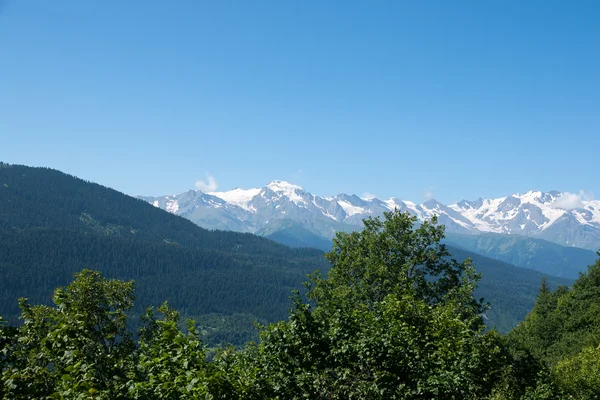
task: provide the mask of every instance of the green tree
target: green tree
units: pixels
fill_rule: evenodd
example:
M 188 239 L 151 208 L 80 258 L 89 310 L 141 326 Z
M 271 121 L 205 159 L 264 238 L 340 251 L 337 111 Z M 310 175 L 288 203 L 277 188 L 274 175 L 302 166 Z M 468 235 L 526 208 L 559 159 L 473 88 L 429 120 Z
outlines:
M 473 298 L 472 292 L 480 276 L 476 272 L 469 258 L 462 263 L 452 259 L 444 244 L 440 242 L 444 235 L 444 226 L 438 225 L 436 217 L 415 228 L 416 217 L 396 211 L 384 214 L 385 219 L 371 218 L 364 220 L 364 228 L 361 232 L 338 233 L 333 241 L 333 249 L 325 255 L 332 266 L 326 280 L 318 274 L 313 275 L 309 297 L 320 304 L 321 308 L 330 307 L 339 308 L 339 304 L 348 304 L 353 307 L 360 304 L 368 308 L 381 301 L 389 294 L 407 294 L 428 304 L 448 303 L 454 301 L 460 303 L 462 312 L 467 317 L 480 314 L 486 308 L 482 301 Z
M 598 348 L 594 347 L 586 347 L 577 355 L 573 357 L 568 357 L 560 361 L 554 369 L 554 377 L 559 386 L 566 393 L 574 398 L 584 400 L 592 400 L 600 398 L 600 345 Z
M 206 361 L 206 354 L 204 346 L 200 341 L 193 321 L 187 320 L 187 335 L 178 329 L 179 314 L 164 303 L 157 311 L 163 315 L 163 319 L 156 319 L 154 311 L 150 308 L 142 318 L 145 324 L 140 331 L 139 352 L 136 370 L 136 377 L 128 383 L 130 398 L 144 399 L 234 399 L 236 395 L 233 387 L 228 382 L 225 374 Z
M 133 283 L 104 279 L 95 271 L 85 270 L 75 275 L 75 281 L 65 288 L 56 289 L 53 299 L 56 307 L 30 306 L 24 298 L 20 300 L 23 324 L 18 331 L 18 339 L 12 343 L 12 361 L 4 370 L 2 376 L 7 398 L 77 398 L 83 396 L 92 396 L 96 398 L 124 398 L 123 385 L 128 379 L 127 372 L 132 370 L 134 342 L 126 328 L 126 313 L 133 305 Z
M 5 321 L 0 316 L 0 377 L 3 370 L 9 367 L 13 361 L 14 354 L 12 350 L 14 346 L 16 338 L 16 329 L 13 327 L 9 327 Z M 0 398 L 4 398 L 5 391 L 4 389 L 4 385 L 0 384 Z
M 326 278 L 316 274 L 312 276 L 308 294 L 309 302 L 305 302 L 297 295 L 288 322 L 278 322 L 261 331 L 261 342 L 249 354 L 256 371 L 253 383 L 261 398 L 302 399 L 430 399 L 481 398 L 489 394 L 504 374 L 508 355 L 498 333 L 484 333 L 480 314 L 484 307 L 481 300 L 474 299 L 472 293 L 478 277 L 469 260 L 461 262 L 451 259 L 440 241 L 443 237 L 443 226 L 437 226 L 435 219 L 415 228 L 416 219 L 397 211 L 385 214 L 385 219 L 367 219 L 363 232 L 337 233 L 332 251 L 326 255 L 332 266 Z
M 564 358 L 577 356 L 585 347 L 596 346 L 600 341 L 600 259 L 595 264 L 588 267 L 588 271 L 580 276 L 571 289 L 563 286 L 553 292 L 541 290 L 533 309 L 523 322 L 510 333 L 511 338 L 518 342 L 551 368 Z
M 588 271 L 580 276 L 571 289 L 563 286 L 552 292 L 542 286 L 535 305 L 524 321 L 509 334 L 509 340 L 528 351 L 545 365 L 543 373 L 549 375 L 537 387 L 539 393 L 549 393 L 549 387 L 553 388 L 553 398 L 600 399 L 600 352 L 597 348 L 600 338 L 600 259 L 595 264 L 588 267 Z
M 551 291 L 550 287 L 547 281 L 547 277 L 543 275 L 540 286 L 539 295 L 537 296 L 544 296 L 550 293 Z

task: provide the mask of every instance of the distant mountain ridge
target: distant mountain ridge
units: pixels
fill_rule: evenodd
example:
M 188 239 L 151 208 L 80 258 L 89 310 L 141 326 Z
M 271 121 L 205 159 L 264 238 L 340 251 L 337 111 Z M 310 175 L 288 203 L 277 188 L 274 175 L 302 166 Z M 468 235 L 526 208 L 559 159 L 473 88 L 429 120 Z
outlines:
M 573 279 L 578 278 L 580 272 L 584 272 L 586 266 L 594 264 L 598 257 L 594 252 L 580 248 L 563 246 L 544 240 L 514 235 L 506 235 L 491 233 L 476 235 L 465 235 L 448 233 L 444 241 L 447 245 L 469 251 L 517 266 L 534 270 L 546 274 Z
M 392 197 L 386 200 L 375 198 L 364 199 L 354 195 L 341 194 L 331 197 L 323 197 L 309 193 L 299 186 L 283 181 L 272 181 L 263 188 L 243 189 L 237 188 L 229 191 L 205 193 L 198 190 L 191 190 L 178 195 L 140 198 L 162 209 L 184 217 L 205 228 L 255 233 L 269 236 L 278 232 L 269 225 L 288 225 L 293 222 L 298 224 L 317 237 L 331 239 L 337 231 L 351 231 L 361 228 L 364 217 L 379 216 L 384 212 L 396 209 L 416 215 L 421 222 L 437 214 L 439 223 L 444 224 L 448 233 L 475 235 L 491 233 L 517 235 L 545 240 L 565 246 L 596 250 L 600 247 L 600 200 L 579 200 L 574 203 L 565 201 L 570 194 L 556 191 L 546 192 L 534 191 L 493 199 L 464 200 L 455 204 L 445 205 L 433 199 L 420 204 Z

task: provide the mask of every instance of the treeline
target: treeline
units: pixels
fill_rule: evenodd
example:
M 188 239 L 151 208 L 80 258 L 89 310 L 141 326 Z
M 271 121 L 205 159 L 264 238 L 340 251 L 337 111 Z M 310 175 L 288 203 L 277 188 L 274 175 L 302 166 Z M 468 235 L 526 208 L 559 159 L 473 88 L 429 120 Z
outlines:
M 206 348 L 199 339 L 201 327 L 190 321 L 181 329 L 177 312 L 165 305 L 145 312 L 136 336 L 127 327 L 127 311 L 133 307 L 133 282 L 107 279 L 90 269 L 77 274 L 73 283 L 55 291 L 52 307 L 20 302 L 23 326 L 0 329 L 0 368 L 2 372 L 0 391 L 3 399 L 47 398 L 84 399 L 383 399 L 596 399 L 600 391 L 599 344 L 600 261 L 591 267 L 570 290 L 563 286 L 553 292 L 543 281 L 535 309 L 517 329 L 505 336 L 485 329 L 482 317 L 486 302 L 472 295 L 479 277 L 470 261 L 456 262 L 440 242 L 444 228 L 427 222 L 415 229 L 415 219 L 404 213 L 387 213 L 384 220 L 366 220 L 363 232 L 339 233 L 327 258 L 332 267 L 326 277 L 315 273 L 309 279 L 306 297 L 296 294 L 288 319 L 260 328 L 260 340 L 238 350 L 227 347 L 219 349 L 208 360 Z

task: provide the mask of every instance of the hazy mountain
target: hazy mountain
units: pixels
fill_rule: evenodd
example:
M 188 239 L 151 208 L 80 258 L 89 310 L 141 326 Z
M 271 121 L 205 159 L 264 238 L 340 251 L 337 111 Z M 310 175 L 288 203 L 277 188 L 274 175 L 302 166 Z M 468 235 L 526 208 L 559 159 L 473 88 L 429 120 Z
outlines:
M 522 267 L 538 271 L 545 274 L 574 279 L 578 277 L 579 273 L 585 271 L 586 266 L 593 264 L 598 257 L 594 252 L 579 248 L 562 246 L 544 240 L 512 235 L 491 234 L 473 235 L 450 234 L 446 235 L 445 242 L 449 245 Z
M 571 194 L 554 191 L 546 193 L 534 191 L 493 199 L 464 200 L 456 204 L 445 205 L 433 199 L 420 204 L 394 198 L 384 200 L 376 198 L 365 199 L 354 195 L 341 194 L 331 197 L 323 197 L 309 193 L 300 187 L 283 181 L 273 181 L 264 187 L 246 190 L 239 189 L 223 192 L 204 193 L 192 190 L 178 195 L 142 198 L 158 207 L 187 218 L 200 226 L 213 229 L 222 229 L 271 235 L 277 232 L 268 225 L 289 226 L 292 222 L 299 224 L 314 235 L 327 239 L 332 238 L 336 231 L 348 231 L 360 229 L 363 219 L 370 216 L 378 216 L 395 208 L 415 215 L 421 220 L 429 219 L 436 214 L 440 223 L 445 225 L 448 233 L 475 235 L 490 233 L 521 236 L 542 239 L 565 246 L 596 250 L 600 245 L 600 201 L 573 199 Z

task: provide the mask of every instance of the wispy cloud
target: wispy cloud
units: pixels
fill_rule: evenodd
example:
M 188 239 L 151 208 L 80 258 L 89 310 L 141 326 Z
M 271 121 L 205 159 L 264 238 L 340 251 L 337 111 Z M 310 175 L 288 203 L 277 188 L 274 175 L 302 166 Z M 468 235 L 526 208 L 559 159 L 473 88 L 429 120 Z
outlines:
M 196 188 L 197 188 L 203 192 L 212 192 L 216 190 L 218 186 L 216 180 L 210 173 L 206 172 L 205 174 L 207 179 L 203 180 L 197 180 L 195 184 Z
M 592 200 L 594 194 L 580 190 L 578 194 L 573 193 L 565 192 L 552 203 L 551 207 L 560 209 L 569 210 L 580 208 L 584 208 L 584 201 Z
M 362 199 L 367 200 L 371 200 L 376 198 L 377 197 L 376 195 L 369 192 L 366 192 L 361 195 L 361 197 Z
M 423 198 L 425 201 L 430 200 L 434 198 L 434 194 L 435 188 L 434 186 L 430 186 L 426 188 L 425 189 L 423 193 Z

